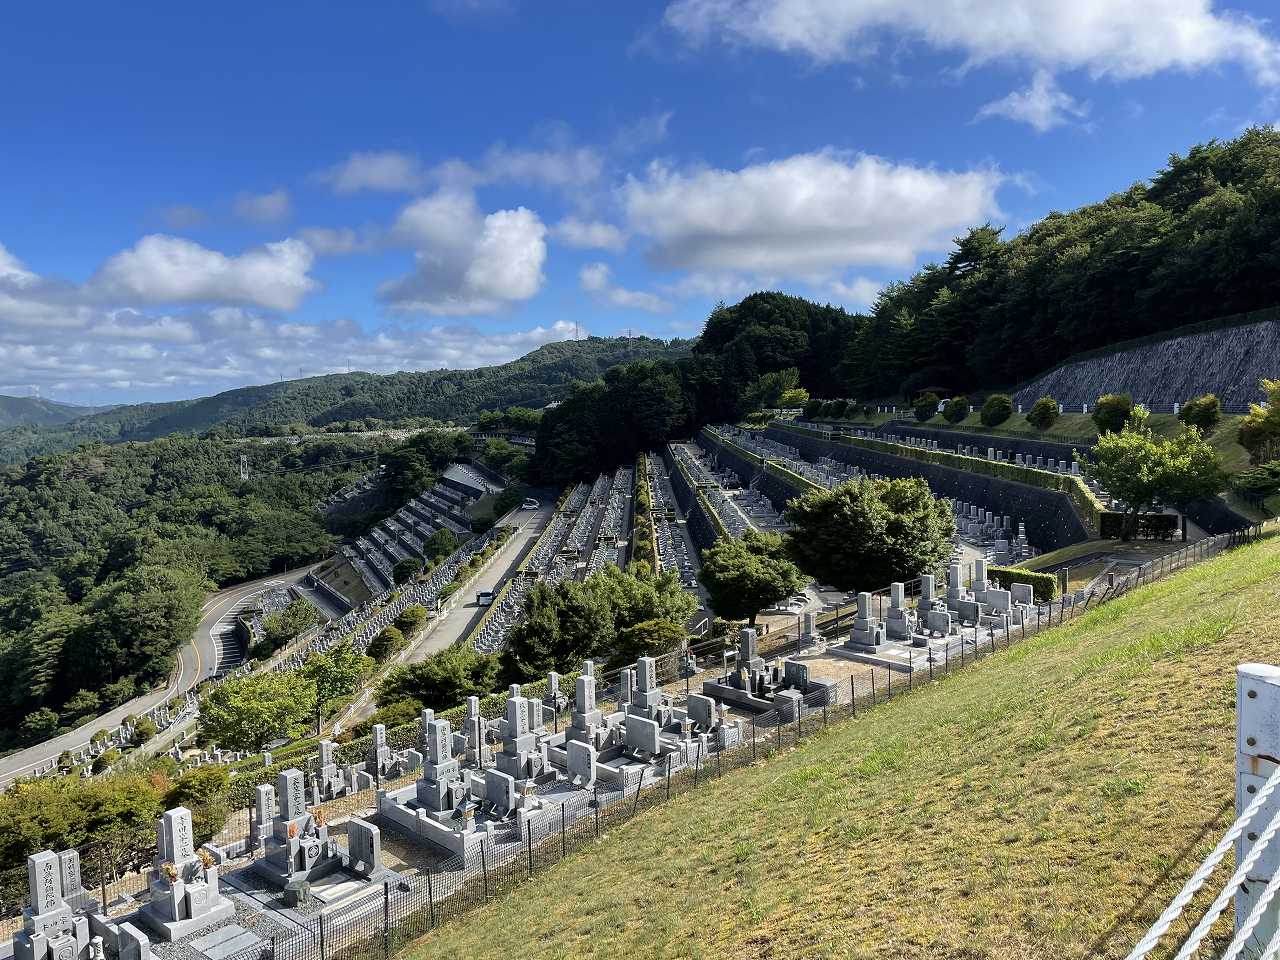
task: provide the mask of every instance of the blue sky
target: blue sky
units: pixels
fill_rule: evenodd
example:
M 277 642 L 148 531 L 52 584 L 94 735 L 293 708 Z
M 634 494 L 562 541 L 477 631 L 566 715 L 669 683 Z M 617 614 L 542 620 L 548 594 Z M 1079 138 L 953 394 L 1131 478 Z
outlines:
M 988 218 L 1014 232 L 1048 212 L 1092 201 L 1152 174 L 1174 151 L 1280 118 L 1280 33 L 1262 3 L 1201 0 L 967 0 L 677 0 L 631 4 L 553 0 L 420 0 L 378 6 L 225 4 L 25 5 L 6 11 L 0 51 L 0 392 L 91 403 L 188 397 L 279 378 L 351 369 L 383 371 L 497 363 L 574 332 L 693 336 L 716 301 L 771 287 L 859 309 L 881 285 L 944 253 L 951 237 Z

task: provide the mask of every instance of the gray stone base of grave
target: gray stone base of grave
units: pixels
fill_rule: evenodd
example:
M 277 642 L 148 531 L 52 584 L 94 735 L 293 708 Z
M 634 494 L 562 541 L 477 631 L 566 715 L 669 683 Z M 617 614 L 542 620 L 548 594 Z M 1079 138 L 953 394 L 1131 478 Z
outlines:
M 328 876 L 343 867 L 340 856 L 328 856 L 320 855 L 312 867 L 300 870 L 290 870 L 288 865 L 266 858 L 255 860 L 250 869 L 267 882 L 283 890 L 293 881 L 313 882 Z
M 224 922 L 235 915 L 234 903 L 224 897 L 220 897 L 220 902 L 204 913 L 190 919 L 178 920 L 170 920 L 154 909 L 154 903 L 143 907 L 133 918 L 166 942 L 182 939 Z
M 131 923 L 125 922 L 116 923 L 93 911 L 88 916 L 90 937 L 102 937 L 106 960 L 149 960 L 151 953 L 151 943 L 144 933 Z
M 211 960 L 223 960 L 263 943 L 262 938 L 237 924 L 229 924 L 200 937 L 191 940 L 188 945 L 196 952 Z

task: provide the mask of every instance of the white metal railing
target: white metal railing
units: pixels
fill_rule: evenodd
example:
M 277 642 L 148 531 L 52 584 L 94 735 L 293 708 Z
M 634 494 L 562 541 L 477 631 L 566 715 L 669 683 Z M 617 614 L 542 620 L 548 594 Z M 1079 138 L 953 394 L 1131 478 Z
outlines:
M 1128 956 L 1128 960 L 1142 960 L 1155 949 L 1206 884 L 1228 852 L 1235 848 L 1237 866 L 1177 951 L 1176 960 L 1195 958 L 1218 920 L 1234 900 L 1234 935 L 1220 956 L 1224 960 L 1272 960 L 1280 955 L 1280 903 L 1275 898 L 1280 889 L 1280 844 L 1272 845 L 1280 828 L 1280 674 L 1280 666 L 1249 663 L 1237 667 L 1237 713 L 1236 820 Z

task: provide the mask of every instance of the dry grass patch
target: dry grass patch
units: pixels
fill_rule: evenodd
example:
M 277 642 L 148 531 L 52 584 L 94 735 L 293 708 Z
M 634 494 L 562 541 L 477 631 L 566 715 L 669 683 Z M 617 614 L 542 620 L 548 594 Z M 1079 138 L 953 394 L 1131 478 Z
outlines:
M 1141 590 L 821 734 L 782 757 L 735 772 L 637 818 L 493 905 L 449 924 L 407 952 L 418 957 L 738 957 L 1071 958 L 1123 956 L 1231 820 L 1235 664 L 1273 658 L 1280 633 L 1280 545 L 1280 540 L 1241 550 Z

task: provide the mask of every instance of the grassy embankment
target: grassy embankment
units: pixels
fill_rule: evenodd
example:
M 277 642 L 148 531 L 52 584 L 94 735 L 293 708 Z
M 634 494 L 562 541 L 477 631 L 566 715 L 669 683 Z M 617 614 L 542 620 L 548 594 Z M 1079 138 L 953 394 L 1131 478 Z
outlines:
M 633 820 L 488 908 L 457 920 L 406 952 L 414 960 L 432 957 L 764 957 L 1047 958 L 1122 957 L 1233 818 L 1234 666 L 1242 661 L 1275 659 L 1280 632 L 1280 538 L 1222 557 L 1138 591 L 816 736 L 788 754 L 727 775 Z

